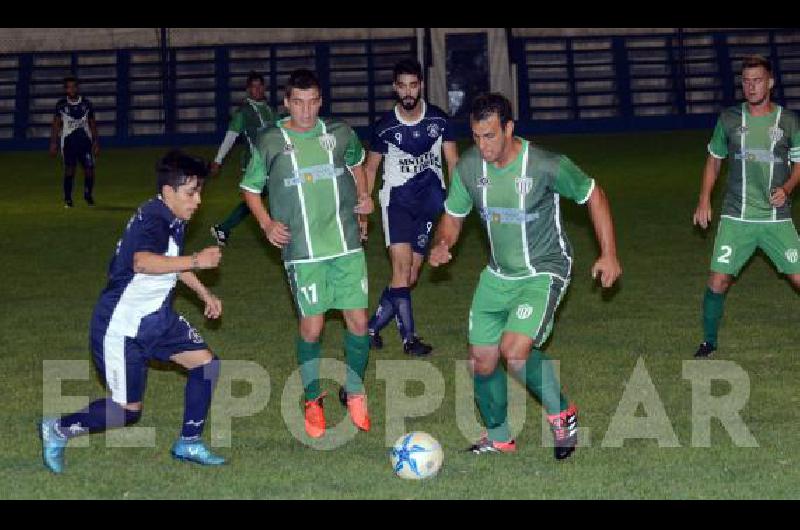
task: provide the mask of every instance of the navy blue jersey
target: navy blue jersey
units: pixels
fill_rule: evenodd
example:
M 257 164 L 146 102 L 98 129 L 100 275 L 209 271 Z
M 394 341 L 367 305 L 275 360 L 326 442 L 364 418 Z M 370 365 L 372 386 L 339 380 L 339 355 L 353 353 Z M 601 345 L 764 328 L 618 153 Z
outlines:
M 158 196 L 144 203 L 131 218 L 111 260 L 108 271 L 108 283 L 96 305 L 93 320 L 93 328 L 107 328 L 109 332 L 124 336 L 135 337 L 143 317 L 162 309 L 168 309 L 171 302 L 171 295 L 178 278 L 178 273 L 158 274 L 135 273 L 133 269 L 133 260 L 135 252 L 144 251 L 169 256 L 180 256 L 184 243 L 185 222 L 177 218 Z
M 67 98 L 60 99 L 57 103 L 55 112 L 55 116 L 60 117 L 62 121 L 61 138 L 61 144 L 63 149 L 64 140 L 69 136 L 74 134 L 85 135 L 91 140 L 91 130 L 88 123 L 89 119 L 94 119 L 94 111 L 92 103 L 86 98 L 80 95 L 76 101 L 71 101 Z
M 438 179 L 439 184 L 444 187 L 442 171 L 442 141 L 455 141 L 447 115 L 438 107 L 428 104 L 422 100 L 423 110 L 420 118 L 414 122 L 406 122 L 400 117 L 396 108 L 386 113 L 374 127 L 370 150 L 384 155 L 383 191 L 400 186 L 409 186 L 426 185 Z

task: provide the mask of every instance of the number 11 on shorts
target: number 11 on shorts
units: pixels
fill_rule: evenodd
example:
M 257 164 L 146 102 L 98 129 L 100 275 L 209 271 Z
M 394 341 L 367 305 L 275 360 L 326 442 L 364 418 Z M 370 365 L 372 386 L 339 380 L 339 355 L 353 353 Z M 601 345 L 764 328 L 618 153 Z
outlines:
M 315 283 L 308 286 L 304 286 L 300 287 L 300 289 L 309 304 L 316 304 L 318 300 L 317 295 L 316 283 Z

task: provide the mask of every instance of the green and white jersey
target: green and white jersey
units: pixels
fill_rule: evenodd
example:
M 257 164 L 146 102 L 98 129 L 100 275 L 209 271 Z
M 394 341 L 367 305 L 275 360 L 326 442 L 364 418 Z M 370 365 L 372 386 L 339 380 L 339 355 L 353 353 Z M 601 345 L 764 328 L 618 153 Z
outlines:
M 594 188 L 594 180 L 590 178 L 565 156 L 549 152 L 529 144 L 527 140 L 520 138 L 523 144 L 519 156 L 505 168 L 499 168 L 485 162 L 475 146 L 466 151 L 459 161 L 452 175 L 452 182 L 445 206 L 447 213 L 455 217 L 465 217 L 476 205 L 487 234 L 491 255 L 488 269 L 497 276 L 509 279 L 527 278 L 541 274 L 549 274 L 567 281 L 571 273 L 572 261 L 571 245 L 562 227 L 559 199 L 562 195 L 582 204 L 588 200 Z
M 258 101 L 248 98 L 246 98 L 242 104 L 234 113 L 229 123 L 228 128 L 229 131 L 244 135 L 247 142 L 247 148 L 243 150 L 242 159 L 242 168 L 245 169 L 250 161 L 251 151 L 255 145 L 258 132 L 262 128 L 274 125 L 276 117 L 272 109 L 264 100 Z
M 769 202 L 771 190 L 785 183 L 790 175 L 790 163 L 800 162 L 800 129 L 796 113 L 777 105 L 773 112 L 765 116 L 755 117 L 749 114 L 748 105 L 744 103 L 724 110 L 719 117 L 708 147 L 709 154 L 719 159 L 729 158 L 727 186 L 722 212 L 723 216 L 746 221 L 783 221 L 791 218 L 791 203 L 789 198 L 781 209 L 772 207 Z
M 286 225 L 291 233 L 291 241 L 283 250 L 283 261 L 290 263 L 320 261 L 362 250 L 357 219 L 354 209 L 357 203 L 357 189 L 355 179 L 349 169 L 363 163 L 365 153 L 359 138 L 347 124 L 335 119 L 319 119 L 314 128 L 306 132 L 297 132 L 285 128 L 288 117 L 277 122 L 277 126 L 259 132 L 255 151 L 239 186 L 248 192 L 259 193 L 268 185 L 270 214 L 272 218 Z

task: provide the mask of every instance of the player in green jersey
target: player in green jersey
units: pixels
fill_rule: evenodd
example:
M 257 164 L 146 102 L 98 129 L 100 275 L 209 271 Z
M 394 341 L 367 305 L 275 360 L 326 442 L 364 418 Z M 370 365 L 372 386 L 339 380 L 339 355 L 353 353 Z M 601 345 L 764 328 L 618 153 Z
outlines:
M 265 87 L 263 75 L 251 70 L 247 77 L 246 84 L 247 97 L 233 115 L 229 123 L 226 135 L 210 168 L 212 177 L 218 173 L 224 159 L 236 141 L 238 137 L 243 135 L 246 141 L 241 158 L 241 166 L 243 173 L 251 157 L 251 150 L 256 140 L 257 132 L 262 128 L 274 125 L 276 117 L 272 109 L 267 103 L 265 97 Z M 211 227 L 211 233 L 218 245 L 224 246 L 230 238 L 231 231 L 243 221 L 251 212 L 243 200 L 235 207 L 224 221 Z
M 725 109 L 720 115 L 708 148 L 709 154 L 706 161 L 698 204 L 693 217 L 693 223 L 707 229 L 712 216 L 711 196 L 723 159 L 728 159 L 729 172 L 723 207 L 710 267 L 711 271 L 703 299 L 703 319 L 704 339 L 694 355 L 698 358 L 708 358 L 718 347 L 718 331 L 725 295 L 731 284 L 757 248 L 761 248 L 776 266 L 796 288 L 800 288 L 800 240 L 792 220 L 790 195 L 800 180 L 800 126 L 796 113 L 772 102 L 769 95 L 774 83 L 770 62 L 762 56 L 750 56 L 743 59 L 742 88 L 746 101 L 739 105 Z
M 290 116 L 277 122 L 277 126 L 260 131 L 256 148 L 241 183 L 246 202 L 270 242 L 281 249 L 289 283 L 299 315 L 299 334 L 296 351 L 305 393 L 305 428 L 310 437 L 322 437 L 326 427 L 319 382 L 320 338 L 324 325 L 324 314 L 330 309 L 342 310 L 347 329 L 344 344 L 346 362 L 348 367 L 346 384 L 339 396 L 346 405 L 353 423 L 366 432 L 370 427 L 363 378 L 368 358 L 367 312 L 368 290 L 366 263 L 361 241 L 358 216 L 372 213 L 373 206 L 362 165 L 365 153 L 355 131 L 339 120 L 318 118 L 322 101 L 319 82 L 312 72 L 302 69 L 291 73 L 285 91 L 284 103 Z M 261 192 L 266 184 L 269 189 L 269 212 L 262 201 Z
M 590 273 L 606 288 L 611 287 L 621 274 L 609 204 L 602 189 L 565 156 L 548 152 L 513 134 L 514 128 L 509 100 L 498 94 L 480 95 L 472 104 L 470 122 L 475 145 L 463 154 L 451 176 L 451 186 L 429 260 L 434 268 L 452 260 L 450 249 L 457 241 L 466 215 L 476 206 L 488 237 L 491 262 L 481 275 L 473 299 L 469 317 L 469 340 L 470 362 L 474 376 L 475 400 L 488 432 L 468 450 L 477 454 L 516 451 L 516 444 L 510 435 L 507 419 L 507 378 L 498 360 L 503 356 L 508 367 L 543 404 L 554 436 L 556 459 L 564 459 L 573 452 L 577 441 L 577 410 L 562 393 L 551 360 L 540 351 L 552 328 L 554 315 L 570 281 L 573 260 L 571 246 L 562 228 L 559 200 L 561 196 L 588 206 L 601 252 Z

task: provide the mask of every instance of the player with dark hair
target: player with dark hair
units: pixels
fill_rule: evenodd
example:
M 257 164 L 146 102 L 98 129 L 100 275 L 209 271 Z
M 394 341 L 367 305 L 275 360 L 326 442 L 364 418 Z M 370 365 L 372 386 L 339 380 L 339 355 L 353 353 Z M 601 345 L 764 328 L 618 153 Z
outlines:
M 725 296 L 734 279 L 758 248 L 762 249 L 781 273 L 786 274 L 794 288 L 800 288 L 800 239 L 792 219 L 790 195 L 800 180 L 800 124 L 796 113 L 772 102 L 770 93 L 774 85 L 771 65 L 766 58 L 759 56 L 744 57 L 742 68 L 742 87 L 745 103 L 722 110 L 710 141 L 698 203 L 693 218 L 693 223 L 707 229 L 712 217 L 711 196 L 723 159 L 728 158 L 727 186 L 711 262 L 711 270 L 704 296 L 702 310 L 704 339 L 695 353 L 696 358 L 710 357 L 718 346 L 717 338 Z
M 222 302 L 202 284 L 193 271 L 218 267 L 221 257 L 219 246 L 212 246 L 190 255 L 182 255 L 186 225 L 200 205 L 202 184 L 207 171 L 205 161 L 172 150 L 157 165 L 158 196 L 142 204 L 129 221 L 109 266 L 108 283 L 95 306 L 91 322 L 90 343 L 94 363 L 111 396 L 94 401 L 81 411 L 56 418 L 45 418 L 40 424 L 44 463 L 53 472 L 62 473 L 64 465 L 64 451 L 69 439 L 76 436 L 134 424 L 140 419 L 149 360 L 171 361 L 187 370 L 183 423 L 179 438 L 172 446 L 171 453 L 175 458 L 207 465 L 223 464 L 225 459 L 212 453 L 200 440 L 219 370 L 219 361 L 194 327 L 172 308 L 173 293 L 178 279 L 194 291 L 205 304 L 204 316 L 213 319 L 220 318 Z
M 63 188 L 65 208 L 73 208 L 72 192 L 77 165 L 79 161 L 84 171 L 84 198 L 89 206 L 94 206 L 93 190 L 95 175 L 95 158 L 99 153 L 99 140 L 93 106 L 89 99 L 79 95 L 78 80 L 73 76 L 68 76 L 64 80 L 65 97 L 57 102 L 51 130 L 51 137 L 49 151 L 51 156 L 56 156 L 60 150 L 62 154 L 64 166 Z
M 573 260 L 571 246 L 562 228 L 560 201 L 561 196 L 586 205 L 596 232 L 601 254 L 592 267 L 592 277 L 600 277 L 603 288 L 611 287 L 621 273 L 609 204 L 602 189 L 566 156 L 548 152 L 513 134 L 514 128 L 509 101 L 499 93 L 476 97 L 471 109 L 470 122 L 475 145 L 463 154 L 451 176 L 451 186 L 429 258 L 432 267 L 448 263 L 452 258 L 450 250 L 457 241 L 467 214 L 475 207 L 488 236 L 490 263 L 480 276 L 469 314 L 469 338 L 470 362 L 474 375 L 475 400 L 488 431 L 470 450 L 476 454 L 516 451 L 516 443 L 510 436 L 507 420 L 507 377 L 498 363 L 502 355 L 510 372 L 517 376 L 542 403 L 554 436 L 556 459 L 564 459 L 573 452 L 577 441 L 577 411 L 562 392 L 551 361 L 540 349 L 551 332 L 555 313 L 570 281 Z
M 453 134 L 447 115 L 439 108 L 423 100 L 424 82 L 421 64 L 415 60 L 407 59 L 396 64 L 393 74 L 393 86 L 397 101 L 393 109 L 385 114 L 375 126 L 365 169 L 371 194 L 379 165 L 383 159 L 383 185 L 379 194 L 382 211 L 383 228 L 392 266 L 392 277 L 390 283 L 383 291 L 377 309 L 368 323 L 372 347 L 378 349 L 383 347 L 380 332 L 393 318 L 397 323 L 406 353 L 419 356 L 429 354 L 433 348 L 416 337 L 411 298 L 411 290 L 416 283 L 434 225 L 442 212 L 446 192 L 441 152 L 445 155 L 450 172 L 456 166 L 458 156 Z
M 241 157 L 241 169 L 243 174 L 249 162 L 258 131 L 263 128 L 273 126 L 276 118 L 272 108 L 267 104 L 265 97 L 265 87 L 263 75 L 251 70 L 246 79 L 247 97 L 230 119 L 226 135 L 211 166 L 211 176 L 215 175 L 219 170 L 226 156 L 240 135 L 245 137 L 246 144 Z M 224 246 L 230 238 L 231 231 L 243 221 L 250 213 L 246 203 L 242 200 L 230 213 L 224 221 L 211 227 L 211 233 L 219 246 Z
M 367 320 L 368 285 L 366 263 L 360 236 L 357 214 L 370 214 L 373 208 L 362 166 L 364 152 L 360 140 L 351 128 L 339 120 L 319 117 L 322 100 L 319 82 L 313 72 L 303 69 L 291 72 L 285 89 L 284 100 L 289 116 L 277 122 L 277 126 L 262 131 L 241 184 L 246 202 L 270 243 L 282 249 L 282 257 L 299 318 L 299 336 L 296 343 L 296 353 L 305 392 L 305 429 L 310 437 L 324 436 L 326 426 L 319 380 L 321 348 L 320 340 L 326 312 L 331 309 L 341 309 L 347 329 L 344 342 L 348 381 L 340 394 L 354 424 L 364 432 L 370 429 L 363 379 L 368 359 L 369 347 Z M 268 212 L 260 193 L 268 185 Z

